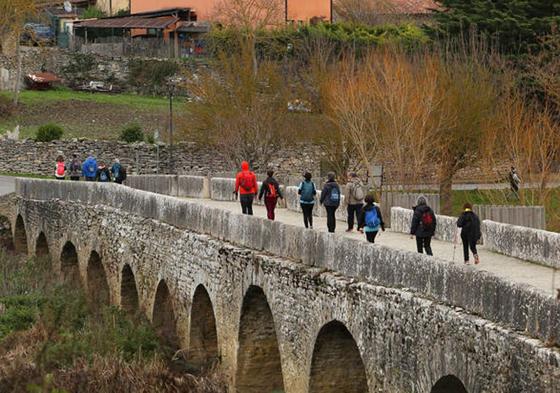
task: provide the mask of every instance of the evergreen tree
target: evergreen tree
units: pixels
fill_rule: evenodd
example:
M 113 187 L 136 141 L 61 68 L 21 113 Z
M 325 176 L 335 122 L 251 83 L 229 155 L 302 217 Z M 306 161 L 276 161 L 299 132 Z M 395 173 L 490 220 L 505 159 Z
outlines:
M 560 0 L 438 0 L 440 7 L 435 14 L 435 24 L 426 27 L 432 35 L 442 37 L 463 37 L 468 38 L 473 31 L 482 36 L 494 40 L 502 51 L 510 53 L 524 53 L 538 46 L 539 37 L 550 34 L 556 25 L 560 25 Z

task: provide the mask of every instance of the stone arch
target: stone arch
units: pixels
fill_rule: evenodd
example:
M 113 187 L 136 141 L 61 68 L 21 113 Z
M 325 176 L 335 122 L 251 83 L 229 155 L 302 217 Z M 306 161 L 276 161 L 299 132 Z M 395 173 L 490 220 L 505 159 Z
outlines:
M 27 234 L 23 218 L 21 215 L 18 215 L 16 221 L 15 229 L 14 234 L 14 248 L 17 253 L 28 254 Z
M 67 241 L 64 246 L 61 255 L 60 259 L 61 263 L 61 272 L 63 280 L 67 283 L 75 285 L 79 285 L 80 281 L 79 263 L 78 256 L 76 249 L 73 243 L 69 241 Z
M 130 314 L 134 314 L 138 311 L 139 307 L 139 300 L 135 277 L 130 265 L 126 264 L 122 269 L 121 282 L 120 299 L 121 297 L 121 308 Z
M 42 231 L 37 238 L 36 242 L 35 251 L 35 255 L 38 257 L 50 258 L 50 252 L 48 243 L 45 235 Z
M 448 375 L 439 379 L 436 383 L 431 389 L 431 393 L 468 393 L 464 385 L 460 379 L 453 375 Z
M 0 216 L 0 248 L 4 248 L 9 251 L 14 251 L 15 249 L 12 231 L 11 229 L 12 227 L 10 220 L 4 216 Z
M 241 313 L 239 332 L 239 340 L 237 360 L 236 386 L 238 393 L 257 393 L 279 391 L 284 391 L 281 361 L 273 316 L 266 297 L 262 289 L 256 286 L 250 286 L 244 297 Z
M 174 309 L 170 293 L 165 280 L 161 280 L 158 285 L 153 308 L 153 316 L 152 321 L 159 336 L 163 339 L 165 344 L 173 350 L 177 350 L 180 348 L 180 344 L 176 328 L 176 321 Z
M 208 293 L 203 285 L 199 285 L 196 289 L 193 297 L 190 322 L 190 335 L 188 357 L 188 362 L 194 367 L 198 369 L 203 369 L 211 367 L 218 359 L 218 347 L 216 323 L 212 303 Z
M 368 393 L 367 379 L 364 365 L 356 343 L 353 337 L 344 324 L 338 321 L 332 321 L 322 327 L 316 339 L 314 348 L 311 368 L 309 393 L 333 393 L 337 392 L 354 393 Z
M 91 304 L 98 306 L 106 305 L 110 305 L 110 296 L 109 287 L 106 274 L 100 256 L 96 251 L 92 251 L 89 258 L 87 268 L 87 282 L 88 298 Z

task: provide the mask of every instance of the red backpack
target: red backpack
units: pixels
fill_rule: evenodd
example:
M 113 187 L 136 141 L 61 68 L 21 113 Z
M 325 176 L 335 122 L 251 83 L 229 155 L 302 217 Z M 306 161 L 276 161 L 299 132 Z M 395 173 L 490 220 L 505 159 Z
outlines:
M 247 171 L 248 172 L 243 172 L 240 179 L 240 185 L 246 192 L 250 192 L 254 190 L 255 189 L 255 185 L 254 176 L 252 173 Z
M 277 198 L 277 191 L 276 186 L 272 183 L 268 183 L 268 193 L 267 197 L 272 198 Z
M 426 211 L 428 212 L 423 213 L 421 220 L 422 223 L 424 227 L 429 228 L 431 228 L 433 225 L 433 221 L 434 221 L 432 213 L 430 211 Z
M 64 175 L 65 177 L 65 166 L 64 162 L 57 162 L 56 172 L 57 176 L 63 177 Z

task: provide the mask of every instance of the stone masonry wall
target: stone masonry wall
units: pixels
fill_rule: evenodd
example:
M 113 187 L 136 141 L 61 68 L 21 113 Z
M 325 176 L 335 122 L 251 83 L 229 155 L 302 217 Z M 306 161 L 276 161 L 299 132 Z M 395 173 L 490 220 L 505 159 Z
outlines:
M 12 211 L 3 212 L 15 220 L 17 214 L 22 215 L 31 254 L 39 234 L 45 233 L 56 270 L 60 268 L 59 256 L 65 243 L 70 242 L 77 248 L 81 281 L 88 282 L 88 260 L 93 251 L 99 254 L 107 276 L 112 302 L 118 305 L 121 301 L 121 273 L 126 265 L 131 267 L 138 290 L 141 308 L 150 318 L 153 313 L 156 288 L 163 282 L 168 286 L 175 314 L 177 332 L 183 348 L 188 349 L 190 333 L 195 329 L 191 315 L 195 288 L 205 287 L 211 300 L 216 321 L 220 365 L 234 386 L 239 361 L 250 348 L 239 346 L 239 334 L 260 340 L 241 322 L 246 295 L 261 287 L 270 308 L 272 320 L 262 321 L 275 327 L 284 389 L 286 393 L 309 393 L 310 370 L 314 361 L 314 347 L 320 328 L 335 320 L 348 328 L 364 364 L 332 362 L 342 368 L 326 370 L 330 375 L 339 375 L 347 368 L 364 367 L 369 393 L 430 393 L 433 386 L 442 376 L 453 375 L 462 381 L 469 393 L 555 393 L 560 380 L 560 355 L 537 340 L 530 339 L 460 310 L 421 298 L 407 291 L 380 287 L 297 262 L 265 255 L 253 250 L 237 247 L 209 236 L 193 232 L 107 206 L 55 200 L 41 201 L 19 198 Z M 345 381 L 338 379 L 332 391 L 344 392 Z M 268 350 L 258 356 L 266 361 L 273 351 Z M 321 345 L 337 346 L 340 342 L 327 342 Z
M 101 205 L 114 207 L 132 214 L 166 223 L 178 228 L 207 235 L 244 247 L 300 262 L 308 266 L 320 268 L 388 287 L 407 288 L 422 296 L 435 299 L 439 302 L 463 308 L 484 318 L 525 332 L 532 337 L 558 345 L 560 337 L 560 305 L 549 293 L 531 289 L 495 276 L 489 273 L 421 254 L 403 251 L 323 232 L 319 232 L 252 216 L 248 216 L 198 203 L 111 184 L 17 179 L 16 184 L 16 194 L 26 199 L 47 201 L 53 199 L 82 203 L 94 206 Z
M 122 164 L 129 168 L 129 174 L 143 174 L 170 173 L 169 156 L 169 145 L 156 146 L 144 143 L 130 144 L 114 141 L 100 141 L 94 140 L 70 141 L 37 142 L 30 140 L 21 141 L 5 140 L 0 140 L 0 172 L 29 173 L 50 176 L 54 176 L 54 166 L 57 155 L 62 154 L 68 161 L 75 152 L 83 161 L 91 150 L 99 161 L 110 163 L 116 158 L 120 158 Z M 231 167 L 213 148 L 193 143 L 181 143 L 173 147 L 173 157 L 176 174 L 213 174 L 227 172 L 234 174 L 239 168 Z M 320 160 L 321 154 L 319 150 L 301 145 L 280 149 L 270 158 L 268 165 L 276 170 L 277 174 L 280 178 L 296 177 L 300 178 L 302 173 L 307 170 L 316 173 L 320 173 Z M 266 168 L 261 168 L 258 172 L 266 172 Z

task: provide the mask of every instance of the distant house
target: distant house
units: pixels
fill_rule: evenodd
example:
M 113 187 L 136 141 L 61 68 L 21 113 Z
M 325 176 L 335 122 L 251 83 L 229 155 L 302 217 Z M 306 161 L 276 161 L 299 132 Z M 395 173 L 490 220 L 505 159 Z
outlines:
M 118 13 L 124 11 L 128 12 L 131 7 L 130 0 L 97 0 L 96 5 L 99 9 L 103 11 L 107 16 L 113 16 Z
M 197 21 L 207 22 L 211 22 L 217 17 L 216 13 L 216 9 L 219 4 L 223 4 L 227 5 L 227 0 L 130 0 L 131 8 L 131 13 L 147 12 L 165 8 L 189 8 L 196 17 Z M 332 16 L 332 0 L 278 0 L 278 8 L 281 9 L 282 18 L 284 22 L 299 22 L 308 23 L 314 18 L 318 18 L 330 21 Z

